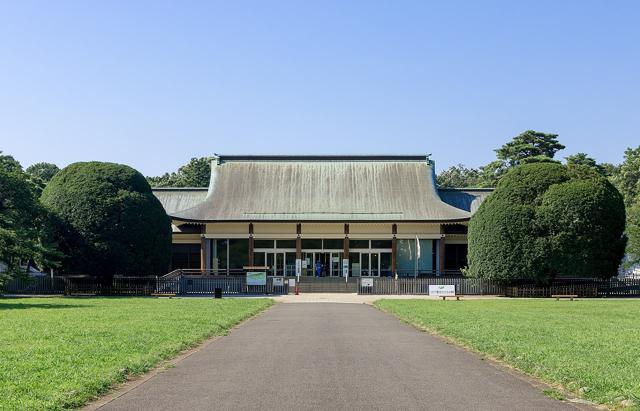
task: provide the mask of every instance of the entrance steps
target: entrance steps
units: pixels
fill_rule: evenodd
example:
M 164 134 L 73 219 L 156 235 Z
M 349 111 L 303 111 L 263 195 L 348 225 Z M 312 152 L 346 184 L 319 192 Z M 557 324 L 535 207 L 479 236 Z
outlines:
M 301 277 L 298 287 L 301 293 L 358 293 L 358 278 L 349 278 L 346 282 L 344 278 L 336 277 Z

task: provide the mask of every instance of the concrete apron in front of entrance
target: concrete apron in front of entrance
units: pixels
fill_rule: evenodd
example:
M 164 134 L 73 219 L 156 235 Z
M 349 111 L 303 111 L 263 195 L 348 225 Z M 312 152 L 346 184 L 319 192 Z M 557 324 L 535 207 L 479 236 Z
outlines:
M 270 296 L 274 301 L 285 303 L 339 303 L 362 304 L 370 304 L 377 300 L 384 299 L 425 299 L 438 300 L 441 298 L 427 295 L 381 295 L 359 294 L 337 293 L 302 293 L 298 295 L 292 294 L 284 295 Z M 464 296 L 463 299 L 489 299 L 502 298 L 497 296 Z
M 552 400 L 526 381 L 491 365 L 476 356 L 402 323 L 390 315 L 364 304 L 278 304 L 219 339 L 104 406 L 102 410 L 344 410 L 423 410 L 430 409 L 469 410 L 560 410 L 573 409 L 572 405 Z

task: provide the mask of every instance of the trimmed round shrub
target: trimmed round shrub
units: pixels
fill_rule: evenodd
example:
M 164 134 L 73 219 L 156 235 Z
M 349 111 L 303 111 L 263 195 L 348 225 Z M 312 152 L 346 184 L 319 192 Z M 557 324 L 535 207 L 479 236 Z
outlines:
M 548 263 L 552 272 L 567 276 L 608 278 L 615 275 L 625 252 L 626 239 L 623 234 L 625 229 L 625 209 L 622 196 L 618 191 L 607 179 L 598 177 L 580 180 L 574 180 L 550 187 L 543 197 L 541 206 L 537 210 L 537 222 L 543 228 L 548 245 L 549 255 Z
M 559 274 L 580 277 L 600 277 L 607 278 L 615 274 L 624 250 L 624 209 L 619 192 L 606 180 L 592 173 L 581 173 L 556 163 L 533 163 L 515 167 L 502 178 L 496 189 L 481 206 L 470 221 L 468 235 L 469 248 L 468 255 L 469 267 L 466 273 L 473 277 L 492 279 L 505 283 L 527 282 L 546 283 Z
M 127 275 L 156 275 L 166 272 L 170 261 L 171 239 L 171 226 L 170 219 L 143 176 L 131 167 L 119 164 L 100 162 L 83 162 L 70 165 L 57 173 L 42 193 L 41 201 L 61 222 L 56 229 L 60 250 L 66 255 L 62 268 L 65 273 L 78 273 L 109 277 L 116 274 Z

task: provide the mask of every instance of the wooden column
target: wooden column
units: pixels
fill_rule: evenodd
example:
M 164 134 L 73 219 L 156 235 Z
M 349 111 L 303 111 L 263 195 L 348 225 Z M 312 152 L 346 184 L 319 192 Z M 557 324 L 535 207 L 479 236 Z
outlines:
M 444 228 L 442 224 L 440 230 L 441 234 L 441 238 L 439 241 L 438 254 L 439 252 L 439 265 L 438 270 L 440 275 L 444 273 L 445 261 L 445 239 Z
M 201 225 L 200 252 L 200 269 L 203 273 L 206 267 L 206 240 L 205 235 L 206 229 L 206 225 L 202 224 L 204 225 Z
M 254 264 L 254 228 L 253 223 L 249 223 L 249 233 L 248 260 L 249 266 L 253 266 Z
M 344 224 L 344 234 L 345 236 L 343 248 L 343 258 L 345 259 L 349 259 L 349 224 Z
M 392 273 L 394 277 L 397 275 L 397 224 L 392 224 L 392 263 Z

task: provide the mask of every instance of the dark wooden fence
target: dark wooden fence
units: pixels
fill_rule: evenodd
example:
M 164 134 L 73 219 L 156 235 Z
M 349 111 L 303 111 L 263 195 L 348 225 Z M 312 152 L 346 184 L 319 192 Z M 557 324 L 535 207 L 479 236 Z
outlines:
M 397 280 L 392 278 L 374 278 L 358 280 L 358 294 L 365 294 L 390 295 L 429 295 L 429 285 L 455 285 L 456 289 L 456 294 L 465 295 L 503 295 L 505 291 L 505 287 L 499 284 L 489 280 L 466 278 L 445 277 L 441 278 L 436 277 L 426 278 L 398 278 Z M 366 285 L 372 281 L 372 286 Z
M 61 277 L 40 276 L 40 277 L 14 278 L 5 283 L 3 289 L 0 289 L 4 294 L 15 294 L 36 295 L 40 294 L 45 295 L 63 294 L 65 290 L 65 279 Z
M 580 297 L 640 297 L 640 279 L 620 279 L 615 278 L 608 280 L 579 279 L 567 280 L 560 280 L 548 286 L 543 287 L 534 285 L 522 285 L 506 287 L 505 295 L 511 297 L 549 297 L 553 295 L 576 295 Z
M 559 280 L 546 287 L 532 285 L 504 286 L 488 280 L 456 277 L 390 278 L 351 278 L 347 281 L 340 277 L 326 278 L 302 277 L 298 285 L 300 293 L 327 292 L 340 292 L 383 295 L 411 295 L 428 294 L 429 285 L 455 285 L 457 295 L 504 295 L 512 297 L 549 297 L 556 294 L 575 295 L 582 297 L 640 297 L 640 279 L 615 279 L 608 280 L 574 279 Z M 266 286 L 247 285 L 245 276 L 202 276 L 180 275 L 157 278 L 153 277 L 115 277 L 111 284 L 105 284 L 92 277 L 48 277 L 18 278 L 8 281 L 0 291 L 5 294 L 61 294 L 72 295 L 76 294 L 126 296 L 142 296 L 156 294 L 197 295 L 213 295 L 218 287 L 224 295 L 257 294 L 286 294 L 294 291 L 289 289 L 288 280 L 296 277 L 281 277 L 277 280 L 268 276 Z M 370 287 L 362 282 L 372 282 Z

